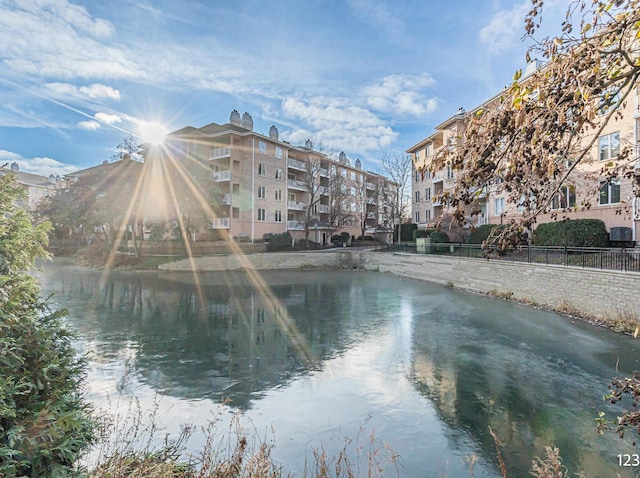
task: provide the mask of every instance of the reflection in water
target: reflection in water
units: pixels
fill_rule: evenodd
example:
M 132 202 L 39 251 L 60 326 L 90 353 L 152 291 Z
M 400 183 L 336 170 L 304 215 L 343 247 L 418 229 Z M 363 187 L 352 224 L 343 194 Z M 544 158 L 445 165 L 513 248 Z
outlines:
M 191 274 L 113 273 L 103 278 L 99 272 L 68 266 L 49 265 L 39 274 L 45 291 L 56 292 L 54 300 L 67 309 L 96 370 L 130 370 L 135 379 L 130 393 L 147 398 L 152 390 L 171 400 L 173 414 L 195 418 L 229 397 L 232 406 L 243 410 L 257 426 L 275 426 L 278 444 L 276 455 L 292 469 L 297 469 L 309 443 L 332 436 L 325 431 L 337 429 L 351 436 L 365 417 L 369 415 L 378 435 L 404 457 L 402 476 L 470 476 L 464 459 L 473 453 L 479 457 L 474 476 L 499 476 L 489 425 L 505 444 L 503 451 L 511 476 L 527 476 L 532 458 L 546 445 L 556 444 L 571 471 L 584 470 L 588 476 L 631 476 L 616 467 L 616 454 L 634 452 L 633 446 L 612 436 L 598 437 L 593 419 L 604 406 L 601 398 L 618 362 L 621 374 L 637 368 L 638 347 L 631 339 L 553 315 L 502 302 L 379 274 L 334 272 L 274 271 L 262 273 L 272 292 L 267 298 L 244 273 L 201 273 L 202 296 L 197 293 Z M 100 383 L 105 375 L 96 375 L 90 384 L 91 398 L 98 402 L 112 384 Z

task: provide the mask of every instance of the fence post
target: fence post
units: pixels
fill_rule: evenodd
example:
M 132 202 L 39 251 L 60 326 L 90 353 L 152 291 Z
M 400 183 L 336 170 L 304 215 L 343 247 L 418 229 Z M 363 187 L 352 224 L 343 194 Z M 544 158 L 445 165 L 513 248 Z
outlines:
M 565 244 L 564 249 L 564 259 L 563 261 L 565 266 L 568 266 L 568 256 L 567 247 Z

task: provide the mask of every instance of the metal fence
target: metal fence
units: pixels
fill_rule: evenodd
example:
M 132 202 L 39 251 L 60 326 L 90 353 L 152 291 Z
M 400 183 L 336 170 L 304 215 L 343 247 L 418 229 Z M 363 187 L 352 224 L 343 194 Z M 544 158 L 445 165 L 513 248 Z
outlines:
M 571 266 L 609 270 L 640 272 L 640 250 L 636 249 L 614 248 L 547 247 L 522 245 L 505 253 L 498 252 L 496 248 L 483 249 L 480 245 L 447 243 L 427 244 L 423 250 L 418 250 L 415 243 L 400 243 L 381 247 L 376 250 L 382 251 L 403 252 L 472 258 L 488 258 L 492 260 Z

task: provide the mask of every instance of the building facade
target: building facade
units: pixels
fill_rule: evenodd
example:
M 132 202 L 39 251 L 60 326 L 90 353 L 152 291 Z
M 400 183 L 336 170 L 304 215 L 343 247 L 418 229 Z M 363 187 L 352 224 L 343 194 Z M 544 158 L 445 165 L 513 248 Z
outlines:
M 177 172 L 168 175 L 198 178 L 196 195 L 202 195 L 203 206 L 208 205 L 209 229 L 238 240 L 260 240 L 269 235 L 289 232 L 294 238 L 301 239 L 308 235 L 309 240 L 322 244 L 331 242 L 331 235 L 345 231 L 355 237 L 366 235 L 387 237 L 392 222 L 386 204 L 391 199 L 394 190 L 387 179 L 377 174 L 363 170 L 358 159 L 353 165 L 343 152 L 334 160 L 327 153 L 315 150 L 309 139 L 304 146 L 296 146 L 280 139 L 277 127 L 272 125 L 267 135 L 254 132 L 252 116 L 246 112 L 241 116 L 235 109 L 226 124 L 211 123 L 200 128 L 186 127 L 168 134 L 163 147 L 144 147 L 145 163 L 161 162 L 174 165 Z
M 614 161 L 623 148 L 631 148 L 632 160 L 640 165 L 640 86 L 633 100 L 617 105 L 622 115 L 614 115 L 594 143 L 588 157 L 578 165 L 558 194 L 553 198 L 548 212 L 537 215 L 537 224 L 563 219 L 599 219 L 604 221 L 612 241 L 640 241 L 640 204 L 635 185 L 638 178 L 624 176 L 609 182 L 603 175 L 603 166 L 610 161 Z M 412 169 L 412 220 L 421 228 L 431 227 L 438 223 L 445 227 L 451 223 L 449 212 L 437 199 L 442 193 L 452 190 L 458 173 L 449 169 L 429 171 L 434 155 L 442 148 L 464 141 L 465 119 L 477 111 L 466 112 L 461 108 L 458 113 L 436 127 L 435 132 L 407 150 L 414 158 Z M 487 186 L 479 196 L 480 213 L 470 217 L 466 228 L 486 224 L 502 224 L 521 216 L 518 205 L 508 202 L 506 195 L 502 190 L 500 179 L 496 178 L 493 184 Z M 583 144 L 589 144 L 594 137 L 583 136 Z M 490 105 L 495 97 L 486 102 L 483 106 Z M 623 237 L 617 237 L 622 231 Z
M 37 208 L 42 199 L 52 194 L 61 182 L 60 176 L 51 175 L 48 177 L 20 171 L 18 163 L 13 162 L 8 168 L 4 167 L 0 168 L 0 175 L 12 174 L 15 178 L 16 182 L 25 190 L 26 196 L 24 206 L 27 211 L 34 212 Z

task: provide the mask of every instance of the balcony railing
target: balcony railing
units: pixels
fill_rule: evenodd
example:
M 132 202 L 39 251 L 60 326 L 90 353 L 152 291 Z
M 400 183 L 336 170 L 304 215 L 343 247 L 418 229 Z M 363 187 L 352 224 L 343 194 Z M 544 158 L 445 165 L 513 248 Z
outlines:
M 375 188 L 375 185 L 373 183 L 369 182 L 366 183 L 366 188 L 372 190 L 376 189 Z
M 213 218 L 210 223 L 210 228 L 213 229 L 228 229 L 230 226 L 230 219 L 228 218 Z
M 225 194 L 222 199 L 221 202 L 221 204 L 226 205 L 230 205 L 231 203 L 231 194 Z
M 208 159 L 212 160 L 229 157 L 231 153 L 231 148 L 229 147 L 223 147 L 219 148 L 214 148 L 210 150 L 210 158 Z
M 219 171 L 212 173 L 212 179 L 217 182 L 228 181 L 230 181 L 231 177 L 231 171 L 229 170 L 222 170 L 224 171 Z
M 288 209 L 293 210 L 304 211 L 306 207 L 306 203 L 302 202 L 292 201 L 288 201 Z
M 290 230 L 304 230 L 304 223 L 297 221 L 287 221 L 287 229 Z
M 330 207 L 329 205 L 325 205 L 321 204 L 317 206 L 317 211 L 320 213 L 329 213 L 330 211 Z
M 321 168 L 320 171 L 320 176 L 323 177 L 327 177 L 329 176 L 329 172 L 327 168 Z
M 306 191 L 306 184 L 302 181 L 292 179 L 288 179 L 287 182 L 288 187 L 294 189 L 305 191 Z
M 292 158 L 288 158 L 287 163 L 289 167 L 303 171 L 307 170 L 306 164 L 304 162 L 296 160 Z

